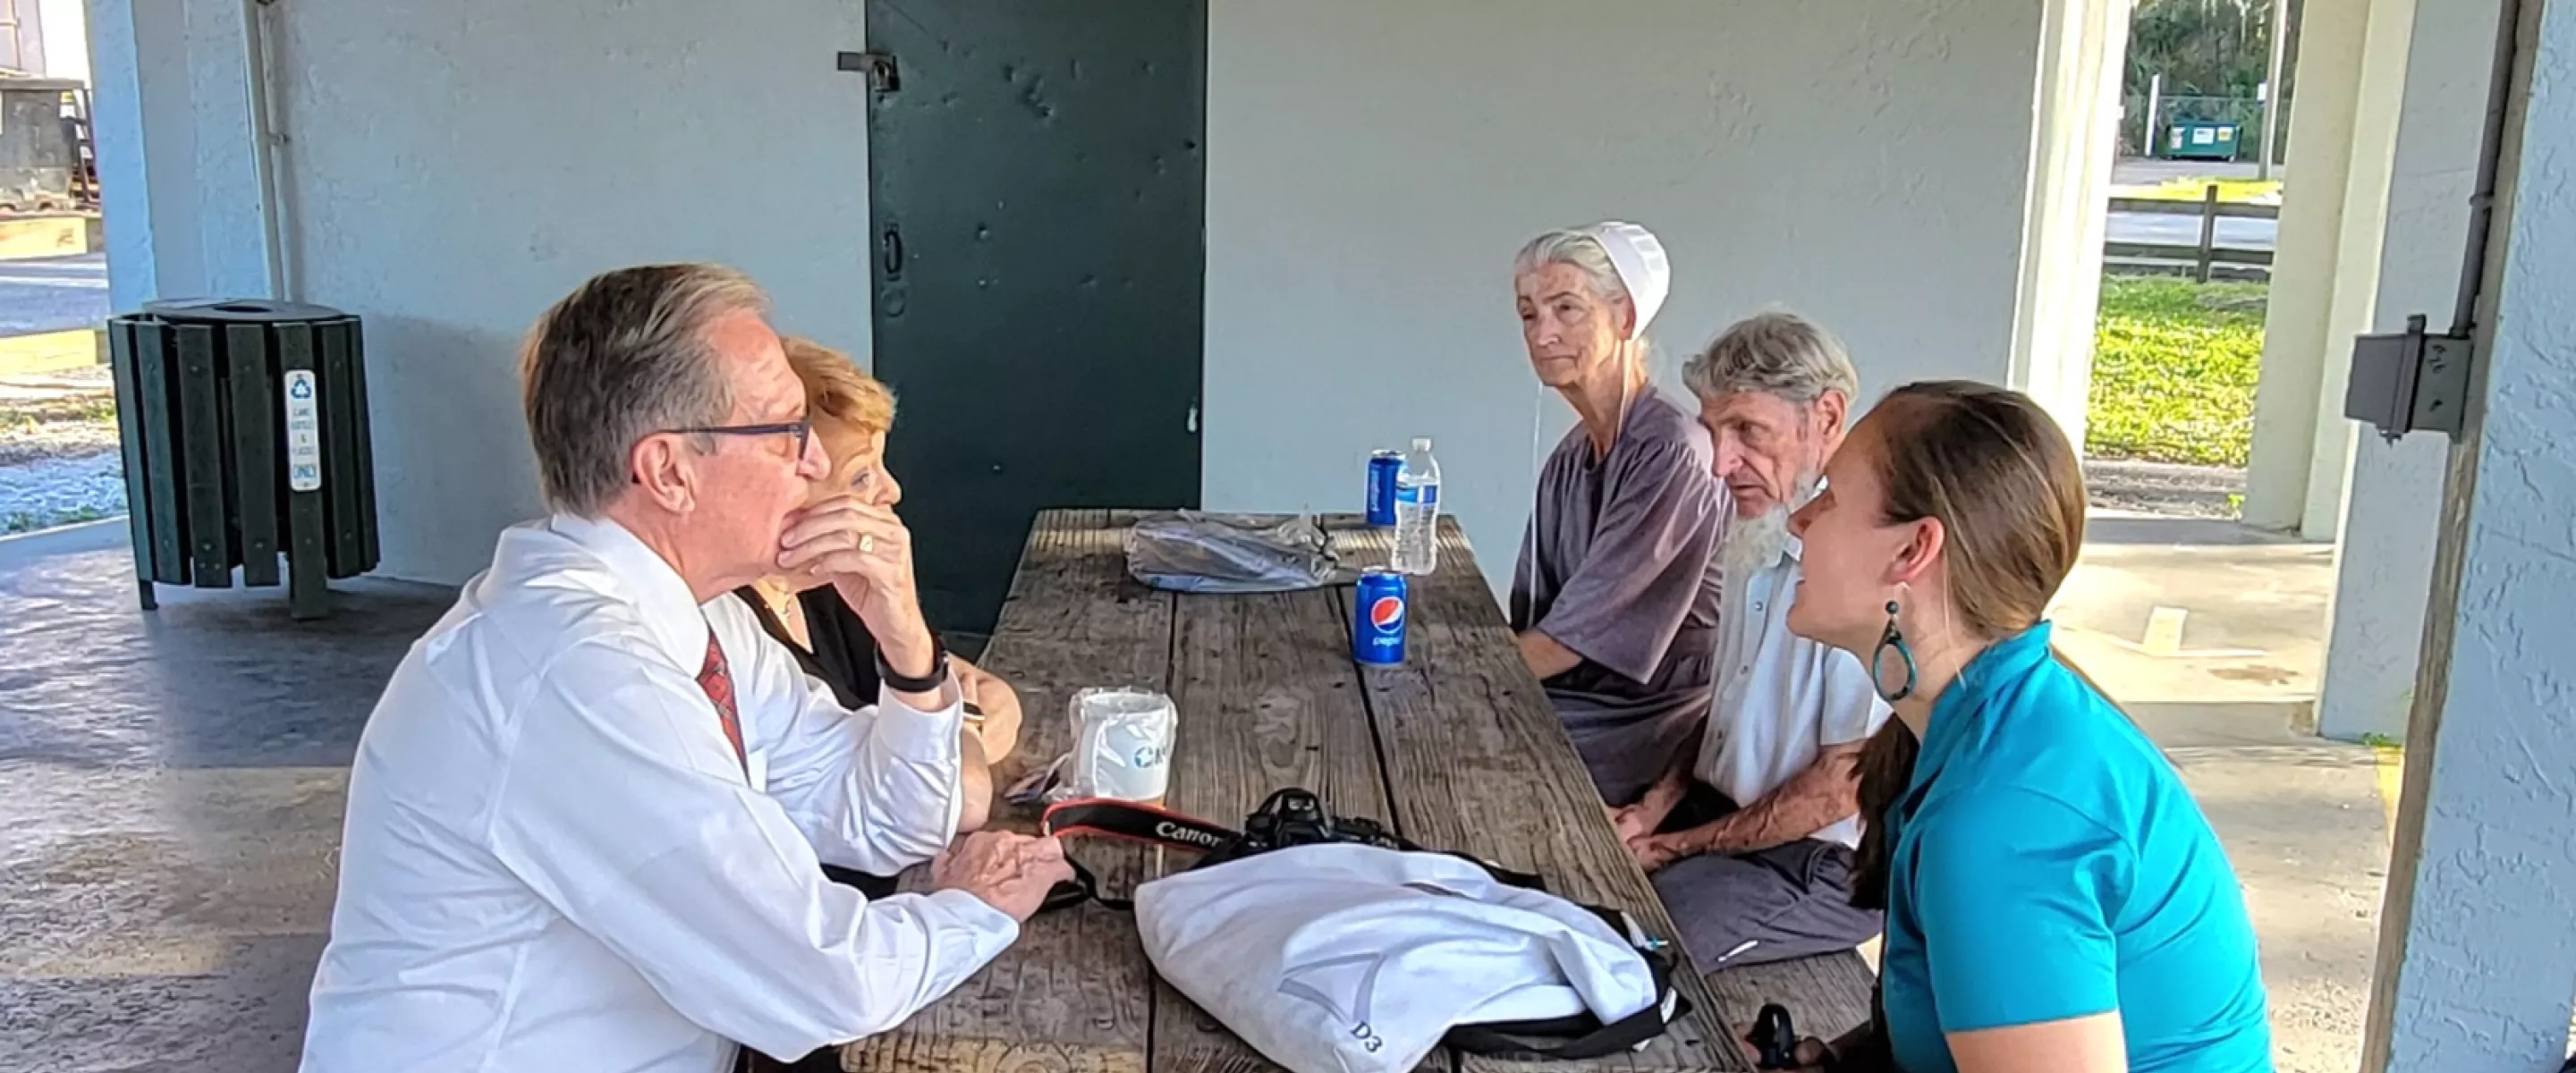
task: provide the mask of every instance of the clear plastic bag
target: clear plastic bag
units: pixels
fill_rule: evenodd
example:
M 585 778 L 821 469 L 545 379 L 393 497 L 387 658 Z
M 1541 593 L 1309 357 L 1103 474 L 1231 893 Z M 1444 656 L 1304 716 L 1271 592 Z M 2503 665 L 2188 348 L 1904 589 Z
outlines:
M 1157 588 L 1196 593 L 1249 593 L 1294 591 L 1350 582 L 1355 575 L 1342 567 L 1325 532 L 1309 517 L 1222 515 L 1191 510 L 1151 515 L 1133 526 L 1124 541 L 1129 573 L 1140 581 Z

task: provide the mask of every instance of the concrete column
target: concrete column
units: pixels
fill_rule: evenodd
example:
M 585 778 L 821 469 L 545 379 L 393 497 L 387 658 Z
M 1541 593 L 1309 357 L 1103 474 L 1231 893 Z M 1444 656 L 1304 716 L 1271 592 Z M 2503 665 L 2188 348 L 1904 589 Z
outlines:
M 2385 226 L 2417 0 L 2373 0 L 2369 11 L 2359 79 L 2333 289 L 2330 299 L 2316 422 L 2316 442 L 2311 459 L 2299 532 L 2309 540 L 2335 541 L 2344 513 L 2359 424 L 2344 416 L 2351 338 L 2371 328 L 2378 292 Z
M 2363 1067 L 2369 1073 L 2466 1070 L 2554 1070 L 2566 1052 L 2571 996 L 2576 996 L 2576 918 L 2567 907 L 2576 883 L 2576 748 L 2576 667 L 2562 651 L 2576 625 L 2576 461 L 2576 416 L 2566 390 L 2576 375 L 2576 213 L 2576 185 L 2567 181 L 2567 163 L 2576 159 L 2576 4 L 2526 0 L 2517 88 L 2519 137 L 2508 137 L 2496 251 L 2488 264 L 2469 435 L 2453 448 L 2420 695 L 2412 724 Z
M 101 179 L 112 307 L 121 313 L 154 298 L 269 295 L 266 211 L 251 124 L 246 3 L 221 0 L 90 0 L 95 138 Z
M 93 65 L 92 129 L 100 186 L 111 308 L 122 313 L 157 294 L 159 265 L 152 248 L 153 225 L 151 187 L 145 144 L 140 73 L 145 50 L 132 0 L 97 0 L 87 19 Z
M 2341 417 L 2352 337 L 2368 328 L 2376 298 L 2378 265 L 2409 39 L 2413 30 L 2414 0 L 2311 0 L 2301 21 L 2298 92 L 2291 102 L 2289 176 L 2273 276 L 2244 515 L 2250 525 L 2297 530 L 2309 539 L 2333 540 L 2340 522 L 2353 445 L 2353 424 Z
M 2447 450 L 2440 437 L 2417 435 L 2389 445 L 2365 428 L 2358 434 L 2338 554 L 2338 584 L 2331 603 L 2331 626 L 2318 710 L 2320 733 L 2350 740 L 2371 733 L 2402 739 L 2413 697 L 2425 620 L 2424 602 L 2416 595 L 2430 587 Z M 2472 119 L 2486 107 L 2498 0 L 2417 0 L 2387 207 L 2373 331 L 2401 331 L 2408 313 L 2425 313 L 2438 328 L 2447 324 L 2458 288 L 2481 129 Z
M 2084 437 L 2106 220 L 2105 211 L 2118 145 L 2121 74 L 2131 8 L 2130 0 L 2083 0 L 2046 5 L 2042 30 L 2033 173 L 2015 311 L 2011 382 L 2045 407 L 2080 447 Z

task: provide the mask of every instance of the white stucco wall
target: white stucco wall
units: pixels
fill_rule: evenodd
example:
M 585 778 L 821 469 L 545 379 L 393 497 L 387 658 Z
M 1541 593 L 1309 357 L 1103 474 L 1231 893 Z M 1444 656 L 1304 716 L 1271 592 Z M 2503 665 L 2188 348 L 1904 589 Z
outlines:
M 1667 381 L 1683 356 L 1734 317 L 1777 302 L 1816 316 L 1851 342 L 1869 394 L 1926 375 L 2020 380 L 2013 363 L 2043 26 L 2039 0 L 1635 2 L 1616 17 L 1536 0 L 1420 0 L 1412 2 L 1213 0 L 1210 17 L 1206 502 L 1220 508 L 1352 510 L 1366 450 L 1425 433 L 1438 439 L 1454 506 L 1497 577 L 1507 572 L 1532 483 L 1532 426 L 1551 443 L 1572 418 L 1529 378 L 1510 298 L 1508 258 L 1535 231 L 1620 215 L 1656 228 L 1674 252 L 1678 283 L 1658 324 Z M 866 353 L 869 332 L 863 80 L 833 70 L 833 53 L 865 46 L 860 4 L 811 0 L 728 7 L 687 0 L 593 0 L 528 7 L 476 0 L 452 5 L 279 4 L 266 19 L 278 125 L 281 269 L 292 295 L 366 317 L 386 574 L 452 583 L 485 563 L 495 530 L 537 509 L 512 369 L 516 341 L 543 305 L 595 270 L 644 260 L 713 259 L 741 266 L 774 290 L 783 325 Z M 239 5 L 94 0 L 114 293 L 121 309 L 155 296 L 264 293 L 268 273 Z
M 2391 445 L 2365 429 L 2357 444 L 2338 553 L 2338 576 L 2318 710 L 2320 732 L 2349 739 L 2372 733 L 2402 739 L 2413 698 L 2437 537 L 2449 442 L 2439 434 L 2419 433 Z M 2418 0 L 2415 7 L 2382 247 L 2373 331 L 2402 332 L 2408 313 L 2425 314 L 2436 332 L 2448 327 L 2457 294 L 2481 131 L 2476 118 L 2486 107 L 2498 4 L 2493 0 Z
M 2491 300 L 2471 416 L 2478 428 L 2454 453 L 2462 474 L 2450 500 L 2431 648 L 2444 671 L 2409 736 L 2408 762 L 2364 1063 L 2367 1073 L 2555 1069 L 2567 1051 L 2570 996 L 2576 993 L 2576 918 L 2567 907 L 2576 882 L 2576 845 L 2567 818 L 2576 814 L 2575 673 L 2562 642 L 2576 631 L 2576 455 L 2566 448 L 2576 430 L 2567 390 L 2576 368 L 2576 189 L 2566 172 L 2576 153 L 2576 6 L 2524 4 L 2534 34 L 2518 159 L 2509 155 L 2500 264 L 2489 275 Z
M 304 298 L 365 316 L 386 574 L 456 582 L 488 562 L 494 532 L 538 508 L 515 382 L 515 344 L 542 308 L 591 273 L 626 263 L 708 259 L 739 266 L 773 291 L 780 324 L 864 354 L 869 340 L 864 79 L 834 70 L 834 52 L 864 48 L 860 4 L 843 0 L 766 0 L 755 5 L 656 0 L 529 5 L 473 1 L 437 4 L 285 4 L 276 57 L 283 121 L 293 141 L 281 164 L 288 193 L 287 245 Z
M 1213 0 L 1210 17 L 1206 501 L 1222 509 L 1357 509 L 1365 452 L 1419 434 L 1436 438 L 1448 506 L 1463 522 L 1490 576 L 1507 576 L 1533 488 L 1533 422 L 1550 442 L 1572 421 L 1562 400 L 1539 394 L 1520 343 L 1508 267 L 1520 243 L 1545 228 L 1622 216 L 1657 231 L 1676 265 L 1673 294 L 1655 325 L 1668 370 L 1732 319 L 1774 302 L 1794 306 L 1845 336 L 1871 395 L 1902 381 L 1940 374 L 2004 380 L 2011 348 L 2042 16 L 2038 0 L 1751 0 L 1734 4 L 1642 0 L 1602 9 L 1536 0 Z

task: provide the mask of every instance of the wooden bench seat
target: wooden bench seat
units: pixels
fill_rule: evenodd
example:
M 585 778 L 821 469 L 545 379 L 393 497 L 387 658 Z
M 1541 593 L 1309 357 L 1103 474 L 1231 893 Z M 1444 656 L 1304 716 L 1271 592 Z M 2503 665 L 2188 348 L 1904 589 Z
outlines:
M 1777 1002 L 1789 1010 L 1798 1033 L 1831 1039 L 1869 1020 L 1877 974 L 1858 952 L 1845 951 L 1785 962 L 1728 969 L 1709 974 L 1706 981 L 1717 1002 L 1719 1018 L 1740 1037 L 1752 1028 L 1763 1004 Z

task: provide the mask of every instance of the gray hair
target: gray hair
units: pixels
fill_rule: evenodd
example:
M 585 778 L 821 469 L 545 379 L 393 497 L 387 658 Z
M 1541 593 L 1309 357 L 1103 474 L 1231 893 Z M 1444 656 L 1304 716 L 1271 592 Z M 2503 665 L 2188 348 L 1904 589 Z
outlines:
M 1690 391 L 1707 401 L 1740 391 L 1758 391 L 1801 405 L 1811 404 L 1829 391 L 1839 391 L 1848 402 L 1858 396 L 1858 376 L 1842 344 L 1819 326 L 1792 312 L 1764 312 L 1735 323 L 1686 363 L 1682 375 Z
M 1552 265 L 1567 265 L 1578 269 L 1585 278 L 1588 290 L 1599 300 L 1633 299 L 1619 275 L 1607 251 L 1594 236 L 1575 230 L 1551 230 L 1533 239 L 1520 250 L 1514 261 L 1514 279 Z
M 554 511 L 598 518 L 630 483 L 628 453 L 639 440 L 656 432 L 721 423 L 732 408 L 732 394 L 707 337 L 707 328 L 720 317 L 738 311 L 766 312 L 767 297 L 749 278 L 732 269 L 709 264 L 665 264 L 618 269 L 591 278 L 543 313 L 525 340 L 520 358 L 524 409 L 546 504 Z
M 1606 250 L 1595 236 L 1576 230 L 1550 230 L 1531 240 L 1515 255 L 1514 280 L 1548 266 L 1562 264 L 1575 268 L 1585 279 L 1585 287 L 1595 299 L 1605 303 L 1625 299 L 1633 306 L 1635 301 Z M 1640 330 L 1626 343 L 1628 360 L 1651 368 L 1656 352 L 1653 342 L 1640 324 Z

